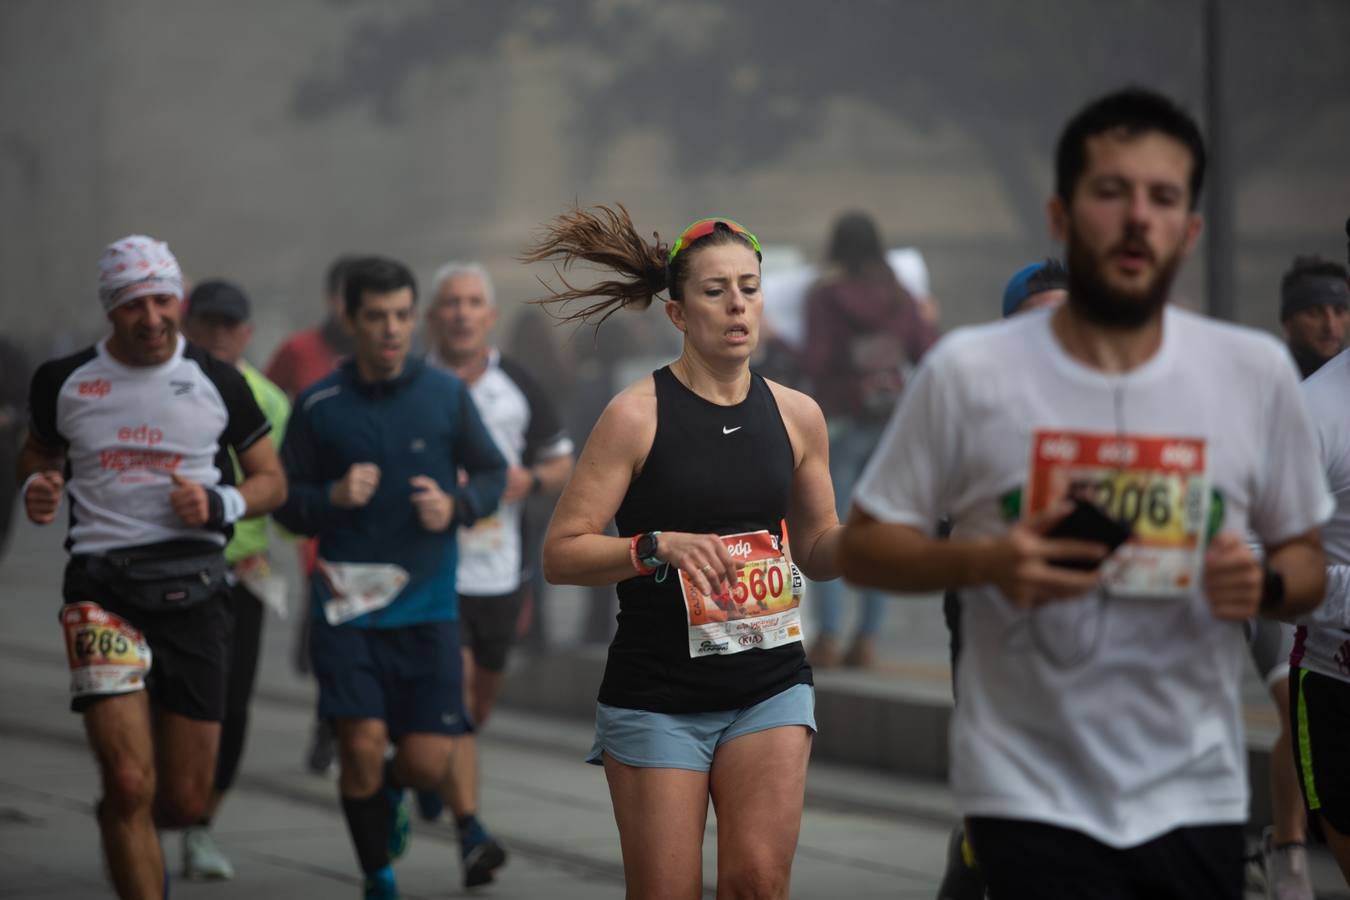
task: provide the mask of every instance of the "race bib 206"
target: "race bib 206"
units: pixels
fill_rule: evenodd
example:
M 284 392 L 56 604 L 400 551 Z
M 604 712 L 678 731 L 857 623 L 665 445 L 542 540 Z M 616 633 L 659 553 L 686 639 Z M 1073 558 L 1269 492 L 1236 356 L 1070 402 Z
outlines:
M 1100 434 L 1065 431 L 1036 431 L 1033 437 L 1029 476 L 1022 514 L 1036 513 L 1067 497 L 1089 500 L 1132 528 L 1134 536 L 1103 565 L 1103 580 L 1110 591 L 1120 595 L 1177 598 L 1194 592 L 1202 573 L 1210 490 L 1206 442 L 1198 438 Z

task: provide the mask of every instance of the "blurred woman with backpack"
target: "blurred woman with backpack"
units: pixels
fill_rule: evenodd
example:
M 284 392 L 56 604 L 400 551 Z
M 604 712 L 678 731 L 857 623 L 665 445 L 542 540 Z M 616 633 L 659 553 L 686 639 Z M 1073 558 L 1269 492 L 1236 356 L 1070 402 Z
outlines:
M 835 221 L 828 251 L 826 268 L 807 300 L 807 328 L 801 363 L 812 384 L 811 392 L 828 420 L 830 439 L 830 468 L 840 520 L 846 518 L 853 486 L 874 449 L 902 391 L 906 373 L 937 340 L 937 327 L 900 283 L 886 259 L 875 221 L 865 213 L 850 211 Z M 874 591 L 862 592 L 862 610 L 854 640 L 841 661 L 838 640 L 844 587 L 840 581 L 815 585 L 817 636 L 809 655 L 813 665 L 826 667 L 840 663 L 870 668 L 876 661 L 876 639 L 884 611 L 885 597 Z

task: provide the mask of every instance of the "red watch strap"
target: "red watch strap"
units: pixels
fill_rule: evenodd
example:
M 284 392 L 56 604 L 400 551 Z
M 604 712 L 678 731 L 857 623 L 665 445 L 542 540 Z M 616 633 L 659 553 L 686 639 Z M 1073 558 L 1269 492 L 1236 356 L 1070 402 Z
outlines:
M 653 567 L 646 566 L 639 557 L 637 551 L 637 543 L 643 535 L 639 534 L 633 536 L 630 541 L 630 559 L 633 567 L 639 576 L 643 576 L 651 574 L 656 571 Z

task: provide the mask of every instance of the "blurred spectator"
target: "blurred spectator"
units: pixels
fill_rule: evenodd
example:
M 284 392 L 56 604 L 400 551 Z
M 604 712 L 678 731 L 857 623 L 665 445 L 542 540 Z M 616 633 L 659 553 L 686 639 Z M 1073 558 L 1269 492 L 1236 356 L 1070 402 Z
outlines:
M 578 446 L 583 446 L 600 415 L 613 397 L 625 385 L 621 373 L 625 361 L 639 351 L 639 332 L 631 316 L 617 315 L 609 318 L 603 329 L 577 329 L 572 339 L 583 342 L 584 353 L 577 371 L 574 397 L 568 429 Z M 582 642 L 592 644 L 608 644 L 613 635 L 617 610 L 617 597 L 612 585 L 601 585 L 588 588 L 589 600 L 581 635 Z M 610 533 L 615 533 L 611 522 Z
M 1288 347 L 1305 380 L 1344 348 L 1350 320 L 1350 287 L 1347 283 L 1347 269 L 1339 264 L 1314 256 L 1299 256 L 1282 278 L 1280 317 Z
M 532 306 L 526 306 L 517 316 L 507 338 L 506 351 L 509 356 L 530 361 L 532 371 L 556 408 L 566 414 L 571 410 L 575 378 L 573 364 L 556 343 L 554 326 L 547 314 Z M 521 523 L 523 552 L 529 563 L 525 576 L 527 583 L 520 624 L 522 646 L 537 655 L 547 650 L 548 639 L 546 627 L 547 594 L 548 588 L 538 564 L 544 534 L 556 503 L 556 496 L 537 493 L 525 499 Z
M 285 391 L 291 400 L 302 390 L 335 370 L 339 361 L 352 352 L 352 340 L 342 323 L 342 299 L 343 271 L 353 258 L 348 254 L 339 257 L 330 264 L 325 276 L 325 296 L 328 312 L 323 322 L 316 326 L 297 332 L 283 342 L 274 353 L 264 371 L 266 377 Z
M 1067 270 L 1058 259 L 1048 258 L 1040 262 L 1030 264 L 1018 270 L 1006 285 L 1002 301 L 1002 316 L 1006 318 L 1041 307 L 1058 305 L 1067 298 Z
M 352 353 L 354 342 L 343 323 L 343 292 L 345 270 L 356 257 L 349 253 L 335 258 L 325 273 L 325 295 L 327 315 L 321 324 L 296 333 L 283 342 L 265 368 L 264 376 L 283 390 L 291 401 L 304 389 L 333 372 L 341 360 Z M 316 718 L 311 743 L 305 754 L 306 767 L 315 774 L 325 774 L 334 766 L 336 749 L 330 723 Z M 296 633 L 293 660 L 296 671 L 303 674 L 310 671 L 309 644 L 311 604 L 301 604 L 302 614 Z M 302 572 L 306 579 L 313 577 L 317 558 L 317 541 L 309 538 L 298 545 Z M 309 596 L 308 586 L 302 586 L 301 596 Z
M 884 253 L 876 225 L 869 215 L 852 211 L 835 222 L 827 256 L 827 269 L 811 290 L 807 303 L 807 328 L 801 361 L 813 384 L 813 394 L 829 421 L 831 474 L 841 521 L 846 517 L 854 483 L 868 460 L 903 389 L 905 368 L 916 363 L 938 338 L 932 316 L 924 316 L 913 296 L 899 282 Z M 842 612 L 842 584 L 836 581 L 814 585 L 818 635 L 809 655 L 813 664 L 828 667 L 839 663 L 837 636 Z M 854 640 L 842 662 L 870 668 L 876 660 L 875 642 L 884 610 L 885 597 L 876 591 L 864 591 L 862 612 Z
M 26 424 L 27 386 L 31 376 L 29 363 L 20 346 L 9 340 L 0 337 L 0 556 L 4 551 L 7 543 L 14 505 L 18 492 L 18 483 L 16 477 L 19 451 Z

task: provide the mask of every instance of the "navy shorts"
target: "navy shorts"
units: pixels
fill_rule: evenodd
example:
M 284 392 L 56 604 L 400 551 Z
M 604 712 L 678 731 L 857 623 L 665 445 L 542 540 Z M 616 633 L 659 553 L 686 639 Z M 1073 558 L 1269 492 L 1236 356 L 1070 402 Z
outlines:
M 330 626 L 320 613 L 312 617 L 310 641 L 311 661 L 319 686 L 318 717 L 325 719 L 383 719 L 392 740 L 411 733 L 461 735 L 474 730 L 463 703 L 463 677 L 458 623 L 438 621 L 393 628 L 363 628 L 350 625 Z

